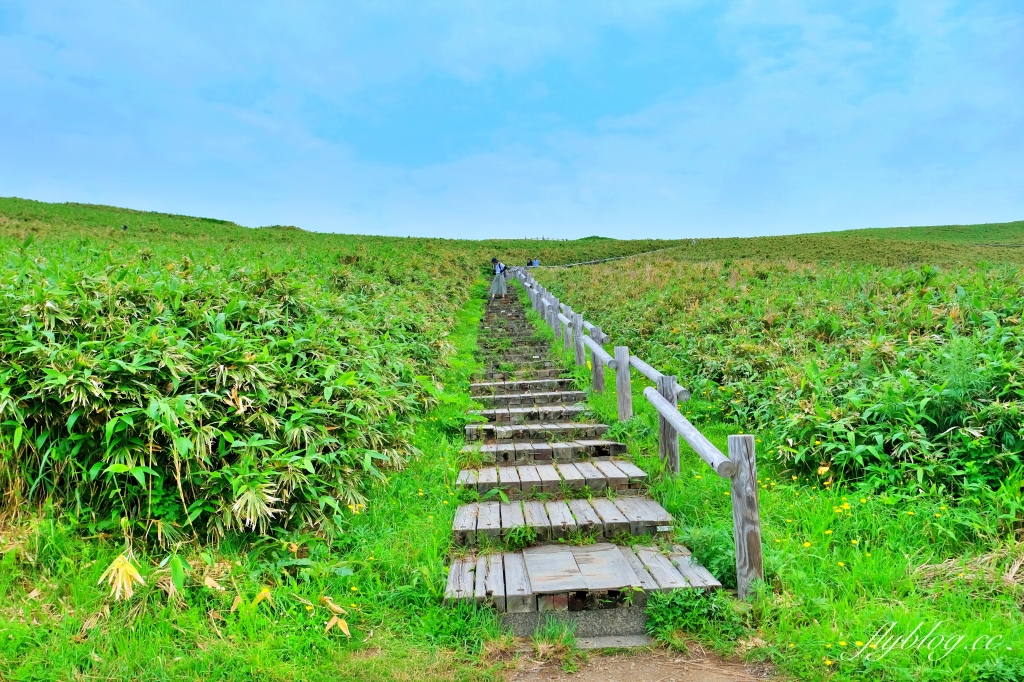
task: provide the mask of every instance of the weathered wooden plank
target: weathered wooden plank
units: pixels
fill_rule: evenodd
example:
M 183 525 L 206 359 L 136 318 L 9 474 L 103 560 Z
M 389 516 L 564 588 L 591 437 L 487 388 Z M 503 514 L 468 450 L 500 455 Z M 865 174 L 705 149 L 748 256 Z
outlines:
M 630 522 L 612 501 L 606 498 L 594 498 L 591 502 L 592 506 L 601 519 L 604 526 L 604 538 L 611 539 L 617 534 L 621 532 L 629 532 L 630 528 Z
M 666 590 L 687 588 L 691 586 L 676 569 L 668 558 L 654 547 L 635 547 L 636 555 L 657 583 L 661 592 Z
M 521 552 L 504 553 L 503 558 L 506 610 L 509 613 L 537 612 L 537 601 L 529 579 L 524 558 Z
M 554 540 L 567 538 L 569 532 L 576 530 L 576 523 L 565 501 L 551 501 L 544 504 L 547 513 L 551 528 L 551 532 L 550 539 Z
M 503 466 L 497 468 L 499 485 L 509 491 L 519 492 L 521 489 L 520 479 L 516 467 L 512 466 Z
M 546 545 L 524 549 L 522 553 L 532 589 L 537 594 L 549 594 L 586 589 L 586 583 L 573 555 L 571 548 L 563 545 Z
M 552 460 L 559 462 L 571 462 L 575 456 L 576 446 L 570 442 L 552 442 L 548 444 L 550 445 Z
M 519 500 L 500 504 L 501 530 L 501 537 L 505 539 L 513 528 L 520 527 L 525 525 L 521 502 L 517 501 Z
M 614 490 L 620 490 L 628 488 L 628 477 L 612 461 L 595 461 L 593 465 L 605 478 L 607 486 Z
M 670 422 L 678 434 L 682 436 L 694 451 L 722 478 L 731 478 L 736 468 L 730 460 L 726 457 L 681 414 L 653 388 L 647 387 L 644 391 L 644 396 L 654 406 L 661 416 Z
M 534 449 L 533 459 L 538 462 L 545 461 L 551 461 L 553 458 L 551 447 L 548 443 L 540 443 L 536 442 L 532 444 Z
M 487 562 L 485 580 L 485 591 L 487 600 L 491 602 L 499 613 L 506 611 L 506 601 L 504 579 L 503 554 L 498 552 L 487 555 Z
M 542 491 L 546 493 L 557 493 L 560 489 L 560 485 L 561 479 L 554 466 L 549 464 L 547 465 L 537 464 L 536 470 L 540 479 Z
M 485 494 L 497 486 L 498 482 L 497 477 L 497 472 L 496 468 L 491 467 L 478 470 L 477 485 L 477 490 L 481 495 Z
M 635 503 L 637 507 L 645 510 L 647 517 L 652 525 L 652 532 L 671 532 L 674 522 L 674 517 L 657 502 L 649 498 L 643 497 L 635 498 Z
M 646 509 L 636 504 L 637 497 L 619 497 L 614 500 L 614 504 L 629 522 L 629 532 L 635 536 L 643 535 L 653 531 L 654 523 Z
M 619 550 L 639 581 L 642 588 L 646 591 L 658 591 L 659 587 L 657 583 L 650 574 L 631 548 L 627 546 L 620 546 Z
M 542 594 L 537 596 L 538 608 L 538 612 L 564 611 L 568 611 L 569 605 L 569 592 L 552 594 Z
M 574 464 L 562 462 L 555 465 L 562 478 L 570 489 L 580 489 L 584 488 L 586 484 L 586 480 Z
M 736 555 L 738 597 L 743 600 L 748 596 L 751 582 L 764 578 L 754 436 L 750 435 L 735 435 L 728 438 L 728 447 L 730 459 L 735 469 L 731 484 L 731 492 L 734 522 L 734 539 Z
M 487 561 L 485 556 L 482 555 L 477 557 L 475 571 L 475 600 L 478 605 L 482 604 L 487 600 L 486 585 L 485 587 L 487 568 Z
M 535 529 L 538 540 L 545 540 L 550 539 L 550 523 L 543 503 L 537 500 L 530 500 L 523 503 L 524 518 L 526 525 Z
M 687 581 L 693 587 L 699 589 L 708 589 L 721 587 L 720 583 L 702 566 L 700 566 L 690 555 L 679 555 L 674 553 L 669 555 L 669 558 L 679 572 Z
M 453 540 L 456 545 L 474 545 L 476 542 L 476 530 L 479 507 L 479 503 L 470 503 L 458 506 L 452 525 Z
M 648 476 L 646 472 L 641 469 L 630 462 L 623 460 L 615 460 L 614 463 L 627 477 L 630 483 L 638 482 L 642 482 L 646 480 Z
M 474 575 L 476 562 L 474 558 L 468 557 L 454 560 L 450 567 L 444 598 L 447 602 L 475 599 L 475 586 Z
M 500 537 L 501 531 L 500 502 L 484 502 L 479 504 L 478 520 L 477 527 L 477 543 L 480 544 L 483 535 L 497 541 Z
M 641 587 L 640 581 L 615 545 L 606 543 L 592 545 L 576 546 L 570 548 L 582 575 L 589 590 L 617 590 L 627 587 Z
M 517 467 L 523 494 L 527 495 L 532 493 L 536 494 L 542 492 L 542 482 L 535 466 L 531 465 L 525 465 Z
M 590 501 L 583 499 L 572 499 L 566 502 L 575 519 L 577 527 L 582 533 L 591 533 L 597 538 L 603 538 L 604 525 L 600 517 L 591 505 Z
M 577 462 L 576 467 L 579 472 L 585 479 L 586 486 L 595 492 L 600 492 L 605 490 L 607 486 L 607 482 L 603 473 L 592 464 L 588 462 Z
M 659 442 L 659 454 L 665 470 L 673 474 L 679 474 L 679 435 L 672 423 L 659 412 L 658 420 Z M 663 375 L 657 378 L 657 391 L 671 406 L 675 411 L 678 407 L 676 395 L 677 382 L 675 376 Z
M 461 470 L 457 479 L 456 485 L 458 487 L 477 489 L 477 471 L 475 470 L 465 469 L 467 470 Z

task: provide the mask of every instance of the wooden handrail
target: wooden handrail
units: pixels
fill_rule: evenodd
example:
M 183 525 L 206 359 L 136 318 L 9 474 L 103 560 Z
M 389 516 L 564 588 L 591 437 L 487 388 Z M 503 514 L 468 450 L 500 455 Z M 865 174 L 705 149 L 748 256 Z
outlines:
M 618 366 L 615 358 L 608 353 L 592 338 L 584 335 L 583 340 L 584 345 L 591 350 L 592 353 L 605 365 L 611 369 L 617 369 Z
M 656 385 L 661 377 L 666 376 L 643 361 L 635 356 L 630 356 L 630 365 L 636 369 Z M 678 386 L 676 390 L 677 394 L 677 399 L 686 402 L 690 397 L 690 391 L 684 387 Z
M 722 478 L 731 478 L 735 471 L 735 465 L 664 398 L 652 387 L 647 387 L 643 392 L 645 397 L 699 456 Z

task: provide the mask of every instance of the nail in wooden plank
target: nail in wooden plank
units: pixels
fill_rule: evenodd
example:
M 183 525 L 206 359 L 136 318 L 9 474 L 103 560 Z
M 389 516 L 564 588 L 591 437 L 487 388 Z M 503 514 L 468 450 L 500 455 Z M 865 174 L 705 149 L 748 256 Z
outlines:
M 465 505 L 461 505 L 457 508 L 452 527 L 453 537 L 454 543 L 458 545 L 474 545 L 476 542 L 476 530 L 479 507 L 479 503 L 470 503 Z
M 630 531 L 630 522 L 612 501 L 606 498 L 594 498 L 591 502 L 592 506 L 601 519 L 604 526 L 604 537 L 611 540 L 617 533 Z
M 591 505 L 590 501 L 583 499 L 573 499 L 567 500 L 567 504 L 575 519 L 577 527 L 581 532 L 591 534 L 596 538 L 601 539 L 604 535 L 604 526 L 600 517 Z
M 666 591 L 691 587 L 667 557 L 654 547 L 636 547 L 636 554 L 658 584 L 660 591 Z
M 468 488 L 477 489 L 477 470 L 461 470 L 457 479 L 456 486 L 462 488 Z
M 501 531 L 500 506 L 499 502 L 484 502 L 479 504 L 478 520 L 477 527 L 477 542 L 481 542 L 481 536 L 486 536 L 495 540 L 499 539 Z
M 511 503 L 500 503 L 501 529 L 501 534 L 502 538 L 506 538 L 512 529 L 518 527 L 525 525 L 521 502 L 517 501 L 512 501 Z
M 533 460 L 540 462 L 545 462 L 552 461 L 553 457 L 552 450 L 548 443 L 541 443 L 535 442 L 533 445 Z
M 576 524 L 568 506 L 564 501 L 552 501 L 545 504 L 545 509 L 547 513 L 551 527 L 551 534 L 550 539 L 554 540 L 567 538 L 569 532 L 576 530 Z
M 531 465 L 525 465 L 517 467 L 523 494 L 527 495 L 531 493 L 538 493 L 542 492 L 542 482 L 535 466 Z
M 628 478 L 612 461 L 595 461 L 592 465 L 596 468 L 604 475 L 608 487 L 614 490 L 621 490 L 628 487 Z
M 555 465 L 557 470 L 570 489 L 581 489 L 585 487 L 586 481 L 584 477 L 579 471 L 575 465 L 571 463 L 563 463 Z
M 506 601 L 504 580 L 503 553 L 493 553 L 486 556 L 487 560 L 485 583 L 485 591 L 488 599 L 499 613 L 506 611 Z
M 499 482 L 500 486 L 508 491 L 521 491 L 521 486 L 519 476 L 516 467 L 512 466 L 504 466 L 497 469 Z
M 535 500 L 531 500 L 523 503 L 523 507 L 524 517 L 526 525 L 535 529 L 538 540 L 545 540 L 550 539 L 550 523 L 545 510 L 543 502 Z
M 595 492 L 600 492 L 605 490 L 607 483 L 606 479 L 603 473 L 592 464 L 588 462 L 577 462 L 576 467 L 579 472 L 585 479 L 586 486 Z
M 521 551 L 503 554 L 504 579 L 506 602 L 506 612 L 511 613 L 537 612 L 537 601 L 528 576 L 524 559 Z
M 481 495 L 485 494 L 497 486 L 497 472 L 496 468 L 490 467 L 491 468 L 480 469 L 478 472 L 477 483 L 477 490 Z
M 541 482 L 542 491 L 546 493 L 557 493 L 560 489 L 560 484 L 561 480 L 554 466 L 547 464 L 548 465 L 537 464 L 536 469 Z
M 628 587 L 641 588 L 640 581 L 615 545 L 607 543 L 602 543 L 593 545 L 575 546 L 570 548 L 580 571 L 584 578 L 588 590 L 618 590 Z

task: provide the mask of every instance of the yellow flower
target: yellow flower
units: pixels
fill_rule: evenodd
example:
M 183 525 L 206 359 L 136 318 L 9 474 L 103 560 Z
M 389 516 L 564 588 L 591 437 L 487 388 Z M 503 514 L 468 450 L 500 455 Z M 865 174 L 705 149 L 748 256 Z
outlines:
M 830 535 L 834 532 L 831 530 L 826 530 L 825 533 L 826 535 Z
M 815 443 L 815 445 L 820 445 L 821 443 L 821 441 L 820 440 L 816 440 Z
M 731 493 L 727 491 L 723 493 L 724 495 L 729 496 L 730 494 Z
M 424 496 L 424 493 L 421 491 L 419 491 L 418 494 L 420 496 Z
M 793 481 L 798 480 L 798 477 L 795 475 L 793 475 L 792 478 Z
M 940 518 L 942 514 L 936 513 L 934 515 L 936 518 Z
M 355 603 L 351 603 L 350 605 L 351 607 L 355 608 L 358 606 Z
M 841 561 L 840 561 L 838 562 L 837 562 L 840 567 L 844 567 L 845 565 L 845 563 Z
M 355 586 L 353 586 L 349 589 L 354 592 L 358 591 L 358 588 Z
M 786 523 L 792 523 L 792 520 L 790 519 L 786 519 Z
M 832 644 L 828 643 L 830 644 L 826 644 L 826 648 L 831 648 L 832 646 Z
M 871 553 L 870 552 L 866 552 L 866 556 L 869 557 L 871 556 Z
M 856 641 L 855 644 L 855 646 L 862 647 L 864 643 L 861 641 Z
M 807 541 L 806 540 L 803 544 L 804 548 L 812 546 L 811 545 L 811 543 Z
M 774 541 L 777 543 L 781 543 L 781 540 L 777 539 Z
M 844 647 L 846 646 L 846 642 L 844 641 L 839 641 L 839 645 Z
M 946 506 L 940 506 L 941 511 L 942 510 L 946 510 Z
M 446 499 L 445 501 L 444 499 L 443 504 L 448 505 L 449 503 Z
M 852 542 L 851 543 L 855 545 L 859 544 L 859 541 L 855 539 L 850 541 Z
M 908 511 L 907 514 L 910 515 L 914 515 L 914 512 L 912 511 Z
M 859 499 L 860 503 L 866 503 L 866 499 L 864 498 Z
M 306 605 L 305 607 L 307 611 L 312 611 L 314 607 L 310 605 Z
M 699 480 L 700 479 L 703 477 L 699 475 L 696 475 L 695 478 Z
M 794 643 L 790 643 L 789 646 L 789 648 L 791 648 L 795 647 L 795 644 Z
M 826 666 L 831 666 L 833 663 L 834 662 L 828 659 L 825 659 L 825 662 Z

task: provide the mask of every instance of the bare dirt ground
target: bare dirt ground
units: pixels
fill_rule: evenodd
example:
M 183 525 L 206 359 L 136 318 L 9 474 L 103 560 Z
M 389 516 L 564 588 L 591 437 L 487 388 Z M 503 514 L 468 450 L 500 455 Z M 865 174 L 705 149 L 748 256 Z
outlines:
M 565 673 L 558 663 L 533 660 L 527 653 L 523 655 L 516 670 L 510 672 L 507 679 L 511 682 L 535 682 L 556 680 L 578 682 L 747 682 L 767 680 L 773 678 L 770 666 L 759 666 L 728 662 L 698 650 L 692 650 L 690 656 L 663 650 L 644 649 L 633 653 L 620 653 L 608 654 L 588 653 L 586 659 L 575 673 Z

